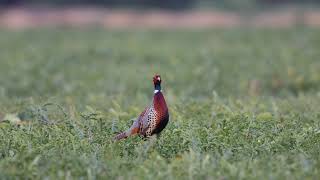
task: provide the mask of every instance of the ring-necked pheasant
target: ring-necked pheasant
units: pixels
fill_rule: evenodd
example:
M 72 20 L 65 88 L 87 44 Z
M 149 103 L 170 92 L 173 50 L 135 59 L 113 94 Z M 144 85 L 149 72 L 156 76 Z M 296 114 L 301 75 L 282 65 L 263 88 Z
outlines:
M 147 106 L 145 109 L 139 116 L 135 121 L 131 127 L 126 131 L 121 133 L 114 137 L 114 140 L 118 140 L 129 137 L 129 136 L 137 134 L 143 137 L 149 137 L 155 134 L 159 134 L 166 126 L 169 120 L 169 116 L 168 109 L 166 102 L 161 90 L 161 79 L 160 75 L 156 75 L 153 77 L 154 89 L 154 93 L 153 100 L 150 106 Z

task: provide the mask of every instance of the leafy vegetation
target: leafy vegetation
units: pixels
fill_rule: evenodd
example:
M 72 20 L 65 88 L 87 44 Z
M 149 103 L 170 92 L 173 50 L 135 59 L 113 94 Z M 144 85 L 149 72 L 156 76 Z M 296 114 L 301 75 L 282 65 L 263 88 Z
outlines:
M 8 118 L 0 124 L 0 179 L 116 179 L 300 179 L 315 179 L 320 176 L 320 94 L 319 90 L 320 78 L 320 43 L 319 30 L 302 28 L 290 30 L 236 29 L 232 30 L 160 32 L 156 31 L 111 32 L 100 29 L 75 30 L 71 29 L 47 29 L 12 32 L 1 30 L 0 35 L 0 116 Z M 155 72 L 162 75 L 164 92 L 170 109 L 170 122 L 159 138 L 145 141 L 136 136 L 120 142 L 111 142 L 114 134 L 129 127 L 132 121 L 150 101 L 153 92 L 152 77 Z M 10 121 L 14 115 L 23 121 L 19 123 Z

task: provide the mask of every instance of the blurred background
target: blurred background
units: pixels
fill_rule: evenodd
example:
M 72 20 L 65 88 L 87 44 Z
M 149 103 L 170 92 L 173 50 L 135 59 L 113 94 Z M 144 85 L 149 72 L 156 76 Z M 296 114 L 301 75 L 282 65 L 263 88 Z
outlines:
M 299 1 L 295 0 L 151 0 L 30 0 L 1 0 L 0 23 L 0 85 L 0 98 L 7 99 L 10 105 L 11 98 L 32 97 L 56 97 L 63 101 L 69 96 L 84 104 L 99 104 L 104 107 L 112 100 L 118 98 L 121 103 L 128 105 L 134 102 L 149 103 L 150 78 L 156 73 L 162 73 L 169 101 L 174 102 L 191 96 L 197 99 L 212 97 L 213 92 L 225 96 L 295 96 L 302 93 L 319 94 L 320 75 L 318 26 L 320 26 L 320 1 L 312 0 Z
M 214 27 L 237 26 L 242 25 L 287 27 L 288 26 L 306 24 L 304 25 L 316 26 L 320 26 L 320 13 L 318 13 L 317 8 L 320 4 L 320 0 L 306 0 L 302 1 L 296 0 L 0 0 L 0 22 L 2 27 L 18 28 L 40 26 L 101 26 L 111 28 L 143 27 L 160 28 L 201 28 Z
M 217 7 L 228 8 L 251 7 L 262 7 L 289 4 L 307 4 L 305 3 L 315 4 L 320 2 L 317 0 L 303 0 L 305 1 L 297 0 L 240 0 L 242 1 L 236 0 L 1 0 L 0 2 L 4 5 L 39 5 L 37 4 L 46 5 L 56 5 L 60 6 L 71 5 L 97 5 L 107 7 L 123 7 L 146 8 L 155 8 L 178 9 L 186 9 L 202 7 Z

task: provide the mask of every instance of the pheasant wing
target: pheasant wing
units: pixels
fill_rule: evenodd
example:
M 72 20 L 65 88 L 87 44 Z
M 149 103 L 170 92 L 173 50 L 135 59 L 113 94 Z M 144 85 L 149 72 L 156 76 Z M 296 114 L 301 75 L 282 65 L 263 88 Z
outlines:
M 140 134 L 146 136 L 151 136 L 152 133 L 156 125 L 156 114 L 155 110 L 152 105 L 151 107 L 148 108 L 148 109 L 145 113 L 141 118 L 142 125 L 141 128 Z

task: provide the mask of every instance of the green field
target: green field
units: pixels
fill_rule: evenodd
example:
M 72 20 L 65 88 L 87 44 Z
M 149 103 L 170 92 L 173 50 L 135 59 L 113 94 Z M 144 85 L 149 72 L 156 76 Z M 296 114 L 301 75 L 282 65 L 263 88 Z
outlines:
M 306 28 L 269 30 L 257 29 L 247 29 L 192 31 L 146 31 L 118 32 L 99 29 L 76 30 L 63 28 L 20 31 L 0 30 L 0 111 L 2 115 L 18 113 L 25 123 L 18 125 L 9 121 L 0 122 L 0 179 L 212 179 L 316 179 L 320 177 L 320 30 Z M 152 77 L 156 72 L 162 75 L 164 92 L 169 108 L 171 118 L 169 124 L 158 139 L 145 141 L 138 137 L 133 137 L 113 144 L 112 138 L 117 132 L 127 129 L 135 118 L 151 100 L 153 93 Z

